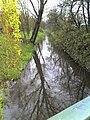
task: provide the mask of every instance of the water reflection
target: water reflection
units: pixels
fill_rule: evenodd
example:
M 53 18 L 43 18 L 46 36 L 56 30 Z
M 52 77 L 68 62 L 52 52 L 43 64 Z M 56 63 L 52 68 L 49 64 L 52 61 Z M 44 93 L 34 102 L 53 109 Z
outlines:
M 51 116 L 59 112 L 78 101 L 82 99 L 90 94 L 89 83 L 90 74 L 81 68 L 70 59 L 65 53 L 60 50 L 59 52 L 53 52 L 53 48 L 48 41 L 48 37 L 46 35 L 45 41 L 39 46 L 37 46 L 37 52 L 34 53 L 34 56 L 31 62 L 26 65 L 25 69 L 22 74 L 21 76 L 21 80 L 13 82 L 10 83 L 10 89 L 8 97 L 9 101 L 8 105 L 4 110 L 4 120 L 45 120 Z

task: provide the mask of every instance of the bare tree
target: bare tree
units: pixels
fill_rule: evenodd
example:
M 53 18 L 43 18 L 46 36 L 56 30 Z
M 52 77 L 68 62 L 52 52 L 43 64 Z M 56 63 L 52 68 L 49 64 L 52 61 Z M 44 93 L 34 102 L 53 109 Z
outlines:
M 81 25 L 84 25 L 86 29 L 87 33 L 88 31 L 88 30 L 90 23 L 90 1 L 88 0 L 64 0 L 62 4 L 61 2 L 61 6 L 60 5 L 58 5 L 63 8 L 63 12 L 65 8 L 66 9 L 67 6 L 67 11 L 68 11 L 71 18 L 72 23 L 78 27 L 79 29 Z
M 88 20 L 88 25 L 90 25 L 90 1 L 88 0 L 87 1 L 87 8 Z
M 36 38 L 37 37 L 40 26 L 40 24 L 41 22 L 44 9 L 44 7 L 48 0 L 37 0 L 38 2 L 38 11 L 36 10 L 33 2 L 31 1 L 33 0 L 29 0 L 31 4 L 33 9 L 36 16 L 36 22 L 33 30 L 32 35 L 30 39 L 30 42 L 31 40 L 34 45 Z

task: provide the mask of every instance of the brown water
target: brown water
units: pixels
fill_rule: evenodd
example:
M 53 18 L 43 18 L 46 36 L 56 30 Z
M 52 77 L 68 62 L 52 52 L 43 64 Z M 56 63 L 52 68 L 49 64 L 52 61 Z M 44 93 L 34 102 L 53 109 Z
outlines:
M 45 120 L 55 114 L 61 111 L 69 106 L 86 97 L 89 96 L 90 92 L 90 73 L 88 73 L 75 63 L 62 51 L 55 52 L 51 46 L 48 36 L 46 36 L 44 41 L 43 42 L 40 46 L 41 52 L 39 50 L 37 46 L 37 53 L 35 53 L 34 58 L 25 66 L 25 70 L 23 71 L 21 76 L 21 80 L 15 81 L 10 83 L 10 90 L 8 98 L 9 101 L 7 106 L 4 109 L 4 120 Z

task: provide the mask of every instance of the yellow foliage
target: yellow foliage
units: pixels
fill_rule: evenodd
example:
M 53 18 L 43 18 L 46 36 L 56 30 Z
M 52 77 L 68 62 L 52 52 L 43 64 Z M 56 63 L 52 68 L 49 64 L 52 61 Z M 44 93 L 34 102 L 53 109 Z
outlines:
M 4 63 L 0 65 L 3 66 L 0 73 L 0 79 L 1 79 L 2 79 L 2 75 L 5 79 L 5 74 L 6 73 L 9 73 L 7 74 L 6 75 L 10 76 L 10 72 L 13 71 L 13 76 L 15 72 L 15 71 L 20 69 L 20 65 L 21 53 L 21 42 L 19 38 L 21 37 L 19 27 L 20 22 L 19 21 L 19 16 L 18 12 L 19 13 L 16 7 L 17 2 L 15 1 L 17 0 L 0 0 L 1 14 L 0 22 L 2 23 L 3 31 L 4 31 L 3 38 L 4 38 L 2 42 L 2 40 L 0 40 L 0 50 L 3 50 L 1 51 L 0 52 L 0 61 L 4 60 L 0 63 Z M 3 99 L 0 95 L 0 120 L 3 120 L 2 107 L 3 107 L 2 103 Z M 5 88 L 0 84 L 0 91 L 1 91 L 3 90 L 1 88 Z M 4 73 L 2 72 L 4 68 Z M 12 75 L 11 78 L 12 79 L 13 79 Z M 4 51 L 5 53 L 3 56 Z M 0 92 L 0 93 L 1 96 L 1 92 Z M 2 82 L 1 80 L 0 81 L 1 82 Z M 3 43 L 5 44 L 2 44 Z
M 2 24 L 4 31 L 4 32 L 6 39 L 6 64 L 8 68 L 8 70 L 15 69 L 17 69 L 19 61 L 20 61 L 21 53 L 21 49 L 20 44 L 21 42 L 19 38 L 22 36 L 20 36 L 19 23 L 20 25 L 18 11 L 16 7 L 16 0 L 2 0 L 2 8 L 1 6 L 2 12 Z

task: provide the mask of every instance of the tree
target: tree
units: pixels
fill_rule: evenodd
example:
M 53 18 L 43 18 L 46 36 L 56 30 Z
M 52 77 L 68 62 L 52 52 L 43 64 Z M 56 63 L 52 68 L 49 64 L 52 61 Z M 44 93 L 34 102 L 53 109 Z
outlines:
M 24 32 L 26 29 L 28 35 L 31 28 L 32 30 L 32 34 L 30 38 L 30 43 L 32 40 L 32 43 L 34 43 L 38 34 L 39 28 L 40 28 L 40 24 L 45 23 L 42 21 L 42 17 L 44 10 L 44 8 L 48 0 L 36 0 L 37 4 L 37 9 L 33 1 L 31 0 L 23 1 L 19 0 L 19 5 L 22 7 L 19 8 L 21 12 L 21 18 L 20 16 L 21 24 L 22 24 L 21 27 L 23 31 L 24 35 L 26 33 Z M 34 12 L 34 14 L 29 7 L 30 4 L 32 8 Z
M 57 31 L 59 26 L 58 20 L 59 20 L 60 15 L 57 11 L 56 9 L 52 9 L 49 13 L 48 15 L 48 19 L 47 22 L 48 26 L 51 31 Z
M 29 12 L 29 10 L 26 6 L 26 2 L 25 1 L 21 1 L 19 0 L 18 2 L 20 13 L 20 19 L 21 25 L 20 23 L 20 28 L 23 33 L 24 37 L 25 40 L 26 38 L 26 32 L 28 37 L 31 29 L 31 28 L 30 24 L 33 24 L 31 23 L 33 22 L 30 23 L 31 19 Z
M 3 64 L 4 67 L 5 65 L 4 70 L 6 70 L 2 72 L 5 72 L 2 74 L 6 74 L 7 78 L 6 76 L 7 79 L 10 75 L 12 70 L 13 71 L 16 71 L 20 69 L 20 65 L 21 53 L 21 42 L 19 38 L 22 36 L 20 36 L 19 23 L 19 16 L 18 11 L 16 7 L 16 2 L 15 0 L 11 1 L 13 0 L 2 0 L 2 4 L 1 8 L 2 12 L 2 18 L 1 16 L 2 22 L 2 23 L 4 34 L 4 38 L 3 36 L 4 40 L 1 42 L 3 42 L 1 48 L 4 49 L 4 53 L 5 52 L 3 56 L 5 58 L 5 62 Z
M 2 92 L 6 89 L 5 88 L 4 84 L 5 80 L 13 79 L 13 76 L 15 73 L 16 75 L 16 71 L 20 71 L 20 65 L 21 53 L 21 49 L 20 45 L 21 41 L 19 40 L 20 36 L 19 23 L 19 18 L 18 11 L 16 7 L 16 1 L 14 0 L 2 0 L 1 2 L 0 0 L 1 14 L 1 21 L 3 29 L 3 34 L 4 35 L 0 34 L 0 59 L 1 63 L 0 68 L 0 120 L 4 119 L 3 118 L 3 114 L 2 116 L 3 112 L 2 111 L 3 103 L 3 99 L 4 93 Z M 12 74 L 13 72 L 13 75 Z
M 36 11 L 35 7 L 32 1 L 33 0 L 29 0 L 33 8 L 36 18 L 35 26 L 34 27 L 31 38 L 30 37 L 30 42 L 31 40 L 34 45 L 36 38 L 37 37 L 40 26 L 42 18 L 42 16 L 44 11 L 44 7 L 48 0 L 38 0 L 38 11 Z
M 71 5 L 70 6 L 71 6 L 71 9 L 70 9 L 71 14 L 74 21 L 77 26 L 80 26 L 80 22 L 79 19 L 76 19 L 78 15 L 82 15 L 83 21 L 81 24 L 85 24 L 86 30 L 88 32 L 88 28 L 90 24 L 90 5 L 89 5 L 90 4 L 90 1 L 89 0 L 73 0 L 73 1 L 71 1 Z M 76 10 L 74 10 L 76 6 L 78 6 Z M 76 19 L 76 20 L 75 20 Z

